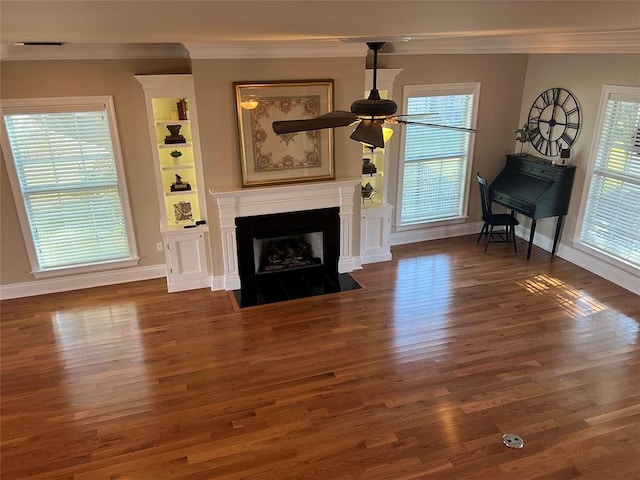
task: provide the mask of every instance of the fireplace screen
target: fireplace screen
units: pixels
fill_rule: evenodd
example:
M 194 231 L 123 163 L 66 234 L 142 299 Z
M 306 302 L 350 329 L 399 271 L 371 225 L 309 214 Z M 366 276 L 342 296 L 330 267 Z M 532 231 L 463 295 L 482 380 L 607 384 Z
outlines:
M 256 269 L 256 273 L 265 273 L 307 267 L 323 264 L 323 233 L 319 231 L 309 233 L 276 237 L 261 239 L 253 238 L 254 262 Z

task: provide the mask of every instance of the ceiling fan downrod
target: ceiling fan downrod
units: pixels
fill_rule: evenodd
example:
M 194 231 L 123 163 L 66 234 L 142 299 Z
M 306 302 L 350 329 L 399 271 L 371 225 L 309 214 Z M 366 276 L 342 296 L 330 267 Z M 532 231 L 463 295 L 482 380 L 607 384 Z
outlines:
M 377 64 L 378 52 L 385 44 L 385 42 L 367 42 L 367 46 L 372 50 L 374 54 L 373 61 L 373 82 L 371 91 L 368 98 L 371 100 L 381 100 L 377 86 Z
M 386 118 L 394 114 L 397 110 L 397 105 L 393 100 L 387 99 L 382 99 L 377 88 L 377 60 L 378 52 L 385 44 L 385 42 L 367 42 L 367 46 L 374 52 L 373 79 L 372 89 L 370 90 L 368 98 L 354 101 L 351 106 L 351 112 L 363 119 L 373 120 Z

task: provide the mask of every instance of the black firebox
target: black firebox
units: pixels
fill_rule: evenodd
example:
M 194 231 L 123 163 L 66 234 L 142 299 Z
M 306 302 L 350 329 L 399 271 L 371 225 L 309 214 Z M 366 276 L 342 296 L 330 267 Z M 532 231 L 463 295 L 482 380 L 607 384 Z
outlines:
M 340 246 L 340 224 L 339 207 L 235 218 L 236 231 L 238 266 L 241 283 L 241 290 L 233 291 L 240 307 L 249 306 L 348 290 L 361 287 L 347 274 L 338 274 L 338 265 Z

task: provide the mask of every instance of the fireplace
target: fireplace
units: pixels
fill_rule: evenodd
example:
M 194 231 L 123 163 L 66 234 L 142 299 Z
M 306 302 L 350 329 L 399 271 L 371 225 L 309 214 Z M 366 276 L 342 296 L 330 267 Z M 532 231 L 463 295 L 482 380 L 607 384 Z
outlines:
M 352 256 L 353 238 L 353 205 L 359 198 L 360 180 L 349 180 L 309 183 L 225 191 L 209 191 L 216 199 L 219 211 L 219 226 L 223 253 L 224 277 L 215 277 L 211 289 L 237 290 L 241 288 L 241 280 L 248 276 L 268 278 L 268 274 L 260 272 L 260 261 L 254 252 L 254 240 L 302 235 L 305 242 L 312 242 L 303 236 L 322 231 L 321 249 L 313 245 L 313 257 L 322 259 L 322 268 L 312 265 L 302 268 L 287 269 L 287 276 L 295 276 L 294 272 L 312 269 L 342 273 L 348 273 L 359 267 Z M 245 227 L 254 231 L 247 237 L 244 232 Z M 323 218 L 319 229 L 318 222 L 316 217 Z M 251 228 L 244 223 L 255 223 Z
M 339 207 L 235 218 L 236 230 L 238 265 L 242 288 L 246 288 L 252 282 L 259 281 L 262 276 L 265 281 L 273 281 L 274 276 L 293 273 L 300 274 L 302 270 L 317 271 L 321 274 L 337 276 L 338 272 L 338 261 L 340 245 L 339 232 L 340 224 Z

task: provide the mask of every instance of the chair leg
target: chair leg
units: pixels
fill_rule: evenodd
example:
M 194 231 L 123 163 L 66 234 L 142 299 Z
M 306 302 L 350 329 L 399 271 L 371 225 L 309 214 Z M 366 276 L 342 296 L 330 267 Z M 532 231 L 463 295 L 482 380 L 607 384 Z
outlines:
M 493 225 L 491 225 L 489 229 L 489 231 L 486 237 L 486 239 L 484 251 L 486 253 L 488 247 L 489 241 L 493 233 Z
M 478 244 L 483 234 L 485 234 L 486 229 L 487 231 L 488 224 L 485 222 L 479 235 L 477 239 L 477 242 Z
M 515 226 L 513 225 L 511 226 L 512 240 L 513 238 L 514 253 L 517 254 L 517 249 L 515 231 Z

